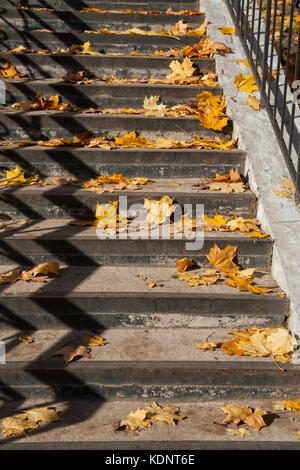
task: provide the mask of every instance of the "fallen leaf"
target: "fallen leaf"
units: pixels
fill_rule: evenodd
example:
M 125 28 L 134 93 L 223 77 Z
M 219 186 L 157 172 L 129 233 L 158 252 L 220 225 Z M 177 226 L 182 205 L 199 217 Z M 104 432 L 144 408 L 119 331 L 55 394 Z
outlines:
M 34 338 L 32 338 L 32 337 L 25 334 L 23 334 L 18 337 L 18 341 L 29 343 L 30 343 L 34 342 Z
M 250 93 L 250 94 L 255 91 L 259 91 L 258 90 L 254 76 L 252 74 L 246 77 L 244 73 L 238 74 L 235 78 L 234 82 L 238 89 L 243 92 Z
M 225 424 L 231 423 L 237 425 L 241 422 L 249 426 L 257 432 L 263 427 L 267 426 L 263 418 L 263 416 L 267 415 L 268 413 L 258 408 L 256 408 L 254 412 L 246 406 L 242 406 L 228 405 L 221 407 L 221 410 L 227 415 L 223 422 Z
M 95 335 L 85 334 L 82 338 L 82 340 L 81 341 L 89 346 L 103 346 L 108 343 L 107 342 L 104 337 L 99 336 Z
M 227 245 L 224 249 L 220 249 L 215 242 L 212 248 L 211 247 L 209 254 L 205 256 L 207 256 L 209 263 L 217 269 L 226 273 L 235 272 L 240 268 L 233 262 L 233 258 L 236 256 L 236 252 L 238 247 L 236 246 Z
M 193 266 L 194 264 L 193 260 L 187 258 L 183 258 L 183 259 L 176 261 L 176 264 L 178 268 L 178 272 L 182 272 L 186 271 L 189 267 Z
M 261 103 L 260 99 L 256 98 L 255 96 L 249 95 L 247 99 L 246 104 L 252 108 L 253 110 L 258 111 L 260 110 L 260 103 Z
M 225 26 L 217 28 L 225 35 L 231 35 L 235 34 L 236 29 L 234 28 L 236 27 L 228 27 Z
M 84 357 L 90 359 L 92 359 L 90 352 L 92 351 L 88 348 L 84 346 L 74 346 L 70 345 L 61 349 L 53 354 L 52 356 L 62 355 L 66 364 L 70 363 L 72 360 L 78 357 Z
M 145 408 L 147 414 L 147 418 L 150 418 L 151 420 L 164 422 L 171 425 L 176 426 L 177 422 L 181 421 L 185 419 L 185 417 L 179 415 L 180 408 L 173 405 L 161 406 L 154 402 L 150 407 Z
M 171 216 L 175 209 L 175 206 L 173 206 L 173 200 L 169 196 L 165 195 L 158 201 L 144 198 L 144 206 L 148 211 L 147 222 L 150 226 L 151 224 L 158 225 L 163 224 L 169 216 Z

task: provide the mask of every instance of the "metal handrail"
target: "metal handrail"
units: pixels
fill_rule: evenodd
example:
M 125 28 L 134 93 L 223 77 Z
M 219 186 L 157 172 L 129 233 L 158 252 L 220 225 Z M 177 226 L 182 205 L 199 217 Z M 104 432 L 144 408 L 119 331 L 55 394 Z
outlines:
M 297 33 L 294 29 L 294 19 L 300 12 L 300 0 L 295 0 L 288 6 L 286 0 L 266 0 L 264 8 L 262 0 L 225 0 L 235 25 L 237 33 L 241 40 L 250 65 L 260 91 L 262 101 L 268 113 L 283 154 L 289 172 L 296 188 L 296 200 L 300 203 L 300 90 L 300 22 Z M 286 32 L 286 18 L 288 16 L 288 31 Z M 281 15 L 276 14 L 280 5 Z

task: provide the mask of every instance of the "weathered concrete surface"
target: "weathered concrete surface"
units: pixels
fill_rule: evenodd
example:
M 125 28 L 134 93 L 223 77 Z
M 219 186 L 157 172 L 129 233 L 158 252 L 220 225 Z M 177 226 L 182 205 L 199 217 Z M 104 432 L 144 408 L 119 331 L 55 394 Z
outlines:
M 233 356 L 228 356 L 221 348 L 214 351 L 202 351 L 196 348 L 199 342 L 206 342 L 206 337 L 210 341 L 226 342 L 232 340 L 233 336 L 228 334 L 228 329 L 222 328 L 215 329 L 171 328 L 160 329 L 155 328 L 143 329 L 133 329 L 116 328 L 98 332 L 108 343 L 104 346 L 90 347 L 93 361 L 176 361 L 197 361 L 198 363 L 210 361 L 219 362 L 228 361 L 228 369 L 236 363 L 263 363 L 270 362 L 270 359 Z M 82 339 L 85 334 L 96 335 L 90 330 L 66 330 L 49 329 L 34 331 L 0 330 L 0 340 L 5 342 L 7 350 L 6 359 L 7 363 L 14 362 L 45 361 L 62 365 L 62 356 L 51 357 L 55 352 L 68 345 L 84 345 Z M 34 339 L 34 343 L 26 343 L 18 340 L 19 334 L 30 334 Z M 90 362 L 89 358 L 81 358 L 80 361 Z M 274 362 L 274 370 L 276 366 Z
M 146 429 L 135 434 L 124 431 L 114 432 L 113 425 L 127 416 L 131 410 L 151 405 L 151 400 L 102 402 L 98 401 L 64 401 L 36 399 L 16 402 L 3 403 L 2 417 L 12 416 L 33 407 L 44 406 L 55 406 L 62 420 L 49 425 L 43 425 L 37 430 L 29 433 L 30 437 L 8 438 L 0 440 L 0 449 L 21 449 L 24 445 L 26 449 L 65 448 L 77 450 L 81 448 L 118 450 L 124 448 L 133 450 L 146 449 L 209 449 L 213 450 L 222 449 L 271 449 L 276 450 L 284 448 L 299 449 L 300 444 L 297 438 L 297 430 L 300 426 L 300 421 L 297 413 L 277 413 L 271 416 L 270 423 L 267 427 L 262 428 L 258 433 L 252 430 L 244 439 L 236 437 L 229 437 L 225 427 L 213 423 L 221 423 L 225 416 L 220 407 L 230 404 L 250 406 L 254 408 L 258 407 L 270 412 L 273 408 L 272 399 L 226 400 L 205 401 L 200 399 L 198 403 L 179 402 L 169 399 L 158 402 L 163 405 L 172 403 L 180 407 L 180 415 L 187 417 L 175 426 L 157 422 Z M 297 399 L 296 395 L 290 399 Z M 234 428 L 231 424 L 227 428 Z M 296 422 L 290 421 L 292 417 Z
M 233 53 L 225 57 L 216 56 L 217 69 L 219 73 L 219 80 L 227 99 L 227 109 L 234 123 L 234 135 L 239 138 L 239 144 L 241 148 L 247 151 L 246 167 L 245 171 L 249 178 L 251 188 L 255 193 L 258 199 L 258 218 L 264 230 L 270 233 L 275 242 L 273 255 L 272 272 L 281 287 L 289 296 L 291 303 L 291 312 L 289 320 L 289 326 L 297 338 L 300 336 L 300 291 L 299 287 L 300 277 L 300 248 L 298 237 L 300 226 L 300 212 L 293 199 L 282 199 L 271 192 L 281 188 L 281 178 L 290 178 L 278 143 L 266 111 L 254 111 L 246 105 L 247 93 L 238 92 L 234 82 L 234 77 L 242 72 L 250 74 L 250 69 L 234 62 L 235 58 L 245 58 L 245 53 L 237 36 L 224 36 L 217 27 L 233 25 L 224 1 L 218 2 L 218 8 L 209 0 L 201 0 L 201 8 L 206 14 L 211 24 L 208 29 L 212 39 L 222 41 L 232 48 Z M 234 96 L 234 101 L 229 97 Z

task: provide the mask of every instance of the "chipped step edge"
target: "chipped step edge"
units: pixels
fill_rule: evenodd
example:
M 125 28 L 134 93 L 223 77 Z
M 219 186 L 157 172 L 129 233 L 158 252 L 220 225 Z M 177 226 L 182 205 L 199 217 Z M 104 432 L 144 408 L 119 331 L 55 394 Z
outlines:
M 254 111 L 245 104 L 248 94 L 240 92 L 233 102 L 229 97 L 236 95 L 237 89 L 234 83 L 234 77 L 242 72 L 251 75 L 251 70 L 234 62 L 235 58 L 245 58 L 245 52 L 237 35 L 225 36 L 217 28 L 223 26 L 233 26 L 232 19 L 224 1 L 219 2 L 217 10 L 210 0 L 201 0 L 201 8 L 211 23 L 208 27 L 209 34 L 214 41 L 221 41 L 232 48 L 232 53 L 225 56 L 216 56 L 217 71 L 219 71 L 219 82 L 227 99 L 227 108 L 234 124 L 234 136 L 239 138 L 240 149 L 247 151 L 245 166 L 245 172 L 249 179 L 250 188 L 255 194 L 258 199 L 258 210 L 257 217 L 263 229 L 270 234 L 275 241 L 274 245 L 272 263 L 272 275 L 290 299 L 290 313 L 288 321 L 288 326 L 296 337 L 300 336 L 300 291 L 296 282 L 300 279 L 300 266 L 297 261 L 300 257 L 300 246 L 294 235 L 300 232 L 300 210 L 293 199 L 282 199 L 271 192 L 280 188 L 280 179 L 285 178 L 290 178 L 285 162 L 266 110 Z M 221 69 L 226 73 L 220 73 Z

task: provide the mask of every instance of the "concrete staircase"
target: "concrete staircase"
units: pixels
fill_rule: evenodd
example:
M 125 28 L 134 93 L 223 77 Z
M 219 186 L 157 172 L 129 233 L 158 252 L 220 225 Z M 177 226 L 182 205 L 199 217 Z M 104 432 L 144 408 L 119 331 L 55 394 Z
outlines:
M 45 284 L 20 282 L 2 285 L 0 292 L 0 339 L 6 342 L 8 364 L 0 366 L 1 417 L 10 416 L 29 406 L 54 405 L 60 410 L 62 421 L 31 433 L 30 443 L 24 438 L 0 440 L 0 449 L 37 448 L 106 448 L 179 448 L 297 448 L 297 436 L 292 423 L 284 419 L 241 442 L 228 437 L 223 428 L 212 423 L 224 417 L 219 407 L 228 402 L 270 409 L 273 397 L 297 398 L 300 381 L 299 367 L 286 364 L 283 373 L 271 360 L 230 357 L 219 351 L 202 353 L 195 346 L 213 332 L 217 341 L 227 337 L 226 332 L 237 327 L 283 325 L 288 312 L 289 302 L 275 293 L 258 296 L 241 292 L 224 284 L 193 288 L 177 280 L 175 261 L 186 256 L 203 265 L 208 265 L 206 255 L 215 242 L 222 248 L 228 245 L 238 245 L 238 262 L 244 267 L 256 267 L 260 277 L 260 285 L 275 286 L 270 274 L 273 240 L 248 238 L 239 233 L 206 233 L 203 250 L 193 252 L 186 250 L 185 240 L 168 239 L 130 240 L 99 240 L 93 227 L 66 225 L 69 218 L 93 218 L 96 204 L 118 199 L 120 195 L 128 195 L 128 203 L 143 203 L 143 197 L 158 199 L 167 194 L 179 204 L 204 204 L 206 215 L 235 214 L 250 218 L 256 216 L 256 200 L 251 192 L 229 194 L 200 190 L 194 185 L 204 178 L 226 173 L 235 168 L 243 172 L 245 155 L 243 151 L 122 149 L 108 151 L 99 149 L 0 146 L 0 173 L 18 166 L 30 174 L 38 173 L 42 177 L 84 178 L 121 173 L 128 177 L 144 176 L 153 179 L 154 183 L 139 190 L 101 195 L 73 186 L 32 186 L 0 190 L 0 215 L 17 219 L 31 218 L 31 223 L 13 232 L 0 232 L 0 272 L 4 273 L 18 266 L 29 267 L 47 261 L 58 261 L 62 267 L 60 277 Z M 82 32 L 100 27 L 119 30 L 135 27 L 147 29 L 173 27 L 181 16 L 161 14 L 80 13 L 81 8 L 139 9 L 177 10 L 198 8 L 195 0 L 164 2 L 160 0 L 127 2 L 80 0 L 28 0 L 24 5 L 53 8 L 60 11 L 17 10 L 10 0 L 1 0 L 0 49 L 9 49 L 24 45 L 34 50 L 47 49 L 53 51 L 90 40 L 95 50 L 118 54 L 134 51 L 151 55 L 157 50 L 197 43 L 200 36 L 177 39 L 161 36 L 90 34 Z M 115 75 L 121 78 L 159 78 L 167 76 L 170 59 L 153 56 L 79 56 L 0 52 L 0 63 L 11 62 L 19 71 L 29 75 L 29 79 L 5 79 L 8 104 L 33 98 L 38 94 L 45 96 L 60 94 L 64 101 L 82 108 L 93 106 L 141 108 L 145 96 L 159 95 L 165 104 L 171 106 L 190 100 L 202 89 L 190 86 L 168 85 L 95 83 L 88 85 L 66 84 L 61 79 L 67 72 L 84 70 L 91 75 Z M 88 130 L 110 137 L 123 135 L 134 130 L 150 138 L 162 137 L 187 139 L 186 132 L 213 139 L 215 133 L 200 126 L 196 118 L 161 118 L 132 115 L 107 115 L 37 111 L 25 112 L 3 109 L 0 113 L 0 140 L 72 138 L 75 133 Z M 126 416 L 132 410 L 154 401 L 177 404 L 189 418 L 175 428 L 154 426 L 136 436 L 113 432 L 112 424 Z M 61 357 L 50 358 L 54 352 L 69 343 L 78 341 L 86 331 L 103 335 L 110 342 L 104 347 L 92 349 L 92 359 L 81 359 L 65 366 Z M 202 73 L 215 70 L 215 59 L 193 59 Z M 138 279 L 137 274 L 160 282 L 162 287 L 151 289 Z M 32 334 L 36 342 L 27 344 L 16 341 L 20 331 Z M 203 16 L 182 16 L 189 25 L 197 26 L 204 20 Z M 222 135 L 231 138 L 231 123 Z M 221 95 L 223 89 L 211 87 L 210 92 Z

